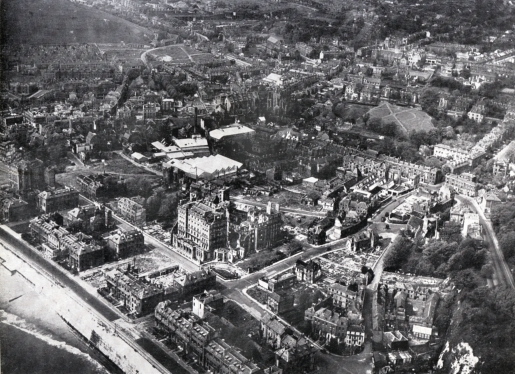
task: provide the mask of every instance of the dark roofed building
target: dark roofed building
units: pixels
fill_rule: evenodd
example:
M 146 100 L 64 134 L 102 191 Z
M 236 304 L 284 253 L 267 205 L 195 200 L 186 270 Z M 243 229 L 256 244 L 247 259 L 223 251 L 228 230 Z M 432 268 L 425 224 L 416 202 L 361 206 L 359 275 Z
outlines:
M 271 311 L 275 314 L 280 314 L 288 311 L 294 308 L 294 300 L 295 298 L 293 293 L 285 291 L 279 291 L 268 294 L 267 301 L 267 305 Z
M 130 314 L 139 316 L 153 313 L 156 307 L 163 299 L 163 289 L 151 284 L 146 283 L 139 279 L 136 275 L 131 272 L 130 266 L 125 272 L 115 269 L 104 272 L 108 290 L 112 297 L 120 301 Z
M 301 258 L 296 263 L 295 271 L 298 281 L 305 281 L 310 283 L 314 283 L 321 277 L 322 273 L 321 265 L 318 261 L 310 260 L 308 262 L 304 262 Z
M 107 239 L 107 246 L 109 254 L 112 259 L 122 259 L 142 252 L 144 248 L 144 236 L 139 230 L 135 230 L 124 231 L 120 229 L 113 232 Z
M 185 274 L 175 279 L 174 284 L 179 287 L 183 295 L 189 295 L 212 289 L 216 286 L 216 276 L 214 272 L 207 270 L 198 270 L 200 271 L 193 272 L 189 274 Z

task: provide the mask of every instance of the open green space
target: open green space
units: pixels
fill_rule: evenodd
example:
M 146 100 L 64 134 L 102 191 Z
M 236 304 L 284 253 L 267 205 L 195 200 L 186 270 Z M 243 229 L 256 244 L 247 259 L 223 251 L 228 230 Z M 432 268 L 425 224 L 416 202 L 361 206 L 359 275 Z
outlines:
M 385 103 L 368 111 L 370 118 L 380 118 L 384 123 L 388 123 L 392 122 L 397 124 L 408 133 L 414 130 L 417 131 L 428 131 L 434 128 L 431 117 L 420 109 L 418 108 L 400 107 L 389 103 Z
M 3 0 L 2 5 L 2 42 L 12 45 L 19 44 L 53 44 L 76 43 L 118 43 L 122 41 L 129 43 L 147 43 L 153 35 L 151 31 L 116 16 L 111 15 L 101 10 L 63 0 Z

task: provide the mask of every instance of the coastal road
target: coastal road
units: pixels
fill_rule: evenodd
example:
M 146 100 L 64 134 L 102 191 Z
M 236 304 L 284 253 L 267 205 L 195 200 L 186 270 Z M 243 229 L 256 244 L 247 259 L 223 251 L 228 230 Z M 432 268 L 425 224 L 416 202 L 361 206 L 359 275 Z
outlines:
M 111 322 L 119 318 L 119 315 L 112 310 L 107 306 L 89 293 L 78 283 L 66 274 L 66 270 L 58 268 L 45 259 L 28 246 L 25 242 L 14 237 L 0 227 L 0 241 L 5 245 L 14 248 L 15 252 L 20 252 L 27 258 L 38 265 L 38 266 L 49 274 L 52 274 L 55 279 L 72 291 L 82 300 L 83 300 L 98 313 Z
M 290 208 L 286 208 L 281 206 L 279 211 L 297 214 L 312 217 L 316 217 L 323 218 L 327 216 L 326 212 L 315 212 Z M 237 196 L 231 196 L 231 199 L 237 202 L 243 203 L 249 205 L 264 208 L 266 208 L 267 204 L 250 200 Z
M 499 243 L 491 223 L 485 216 L 475 199 L 461 195 L 456 195 L 456 199 L 465 205 L 467 205 L 473 209 L 479 216 L 480 222 L 485 231 L 488 239 L 489 247 L 494 268 L 494 271 L 498 284 L 505 285 L 515 289 L 515 285 L 512 274 L 508 266 L 505 261 L 504 256 L 500 248 Z

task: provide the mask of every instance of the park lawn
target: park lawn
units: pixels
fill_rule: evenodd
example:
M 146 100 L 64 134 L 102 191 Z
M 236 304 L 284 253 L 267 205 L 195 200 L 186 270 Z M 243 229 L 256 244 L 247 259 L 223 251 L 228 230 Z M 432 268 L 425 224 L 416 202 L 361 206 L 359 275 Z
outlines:
M 150 55 L 157 56 L 169 56 L 174 60 L 182 59 L 186 59 L 188 58 L 188 54 L 179 47 L 177 46 L 169 46 L 169 47 L 157 49 L 150 52 L 149 53 Z
M 432 123 L 432 119 L 429 115 L 418 108 L 403 107 L 387 103 L 384 103 L 379 106 L 372 109 L 368 112 L 371 118 L 380 118 L 384 123 L 393 122 L 400 126 L 408 134 L 412 131 L 429 131 L 435 127 Z
M 375 118 L 382 118 L 390 115 L 391 113 L 385 105 L 381 105 L 372 109 L 368 112 L 371 118 L 377 117 Z
M 9 184 L 9 178 L 8 174 L 2 171 L 1 173 L 0 171 L 0 185 Z
M 432 118 L 427 114 L 421 110 L 413 108 L 415 109 L 405 112 L 396 114 L 396 118 L 400 121 L 409 132 L 413 131 L 428 131 L 434 128 L 434 127 L 431 121 Z

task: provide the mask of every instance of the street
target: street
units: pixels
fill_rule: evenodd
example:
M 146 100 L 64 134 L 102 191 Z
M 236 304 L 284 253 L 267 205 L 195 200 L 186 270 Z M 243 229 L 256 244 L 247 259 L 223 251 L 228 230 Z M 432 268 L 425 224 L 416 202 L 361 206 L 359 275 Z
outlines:
M 514 280 L 509 268 L 504 259 L 504 257 L 499 245 L 496 235 L 490 221 L 485 216 L 475 199 L 460 195 L 456 195 L 456 199 L 465 205 L 467 205 L 473 209 L 479 216 L 480 222 L 486 233 L 494 269 L 495 278 L 494 281 L 494 285 L 500 284 L 509 286 L 515 289 Z
M 191 272 L 199 270 L 199 265 L 185 258 L 176 252 L 167 247 L 166 245 L 153 237 L 142 231 L 145 239 L 145 244 L 150 244 L 157 250 L 169 257 L 183 268 L 189 272 Z M 120 225 L 125 228 L 137 229 L 141 231 L 138 227 L 118 216 L 113 212 L 112 216 L 115 221 Z M 82 195 L 80 195 L 80 198 L 90 204 L 94 204 L 94 200 L 89 199 Z

